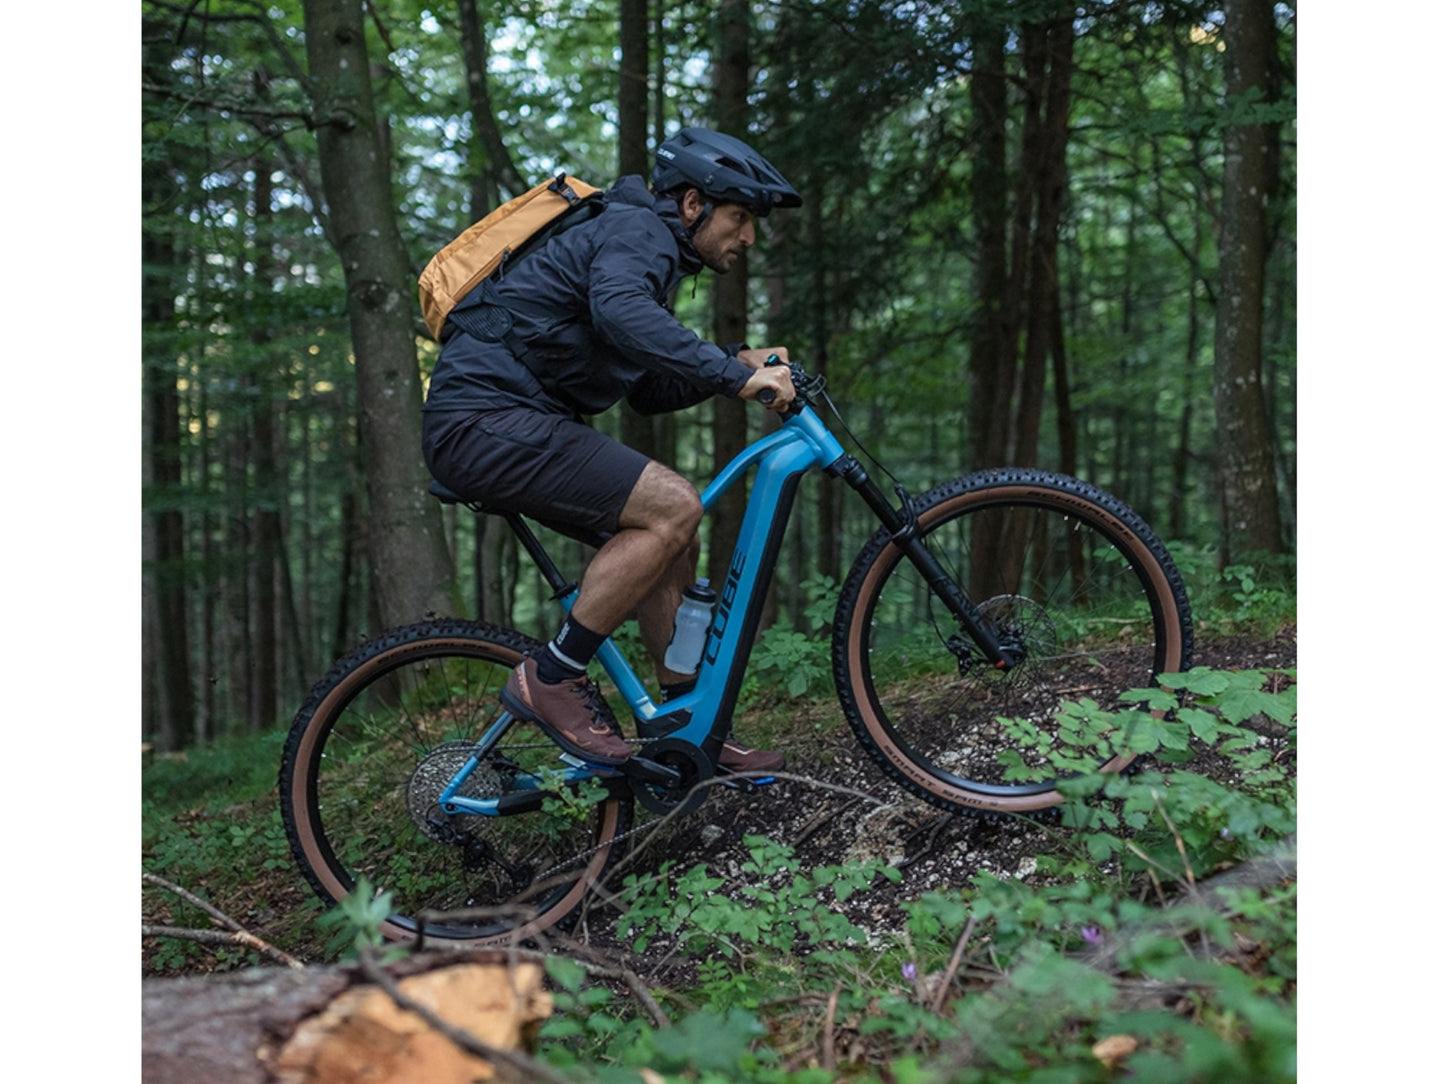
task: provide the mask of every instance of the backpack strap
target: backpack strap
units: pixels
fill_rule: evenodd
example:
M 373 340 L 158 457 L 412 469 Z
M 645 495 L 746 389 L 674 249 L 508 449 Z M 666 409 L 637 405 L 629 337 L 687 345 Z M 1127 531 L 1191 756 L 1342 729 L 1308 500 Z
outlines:
M 541 363 L 516 331 L 511 312 L 504 306 L 495 302 L 494 284 L 488 281 L 467 303 L 452 310 L 447 317 L 448 325 L 481 341 L 505 344 L 514 356 L 541 381 L 543 376 Z

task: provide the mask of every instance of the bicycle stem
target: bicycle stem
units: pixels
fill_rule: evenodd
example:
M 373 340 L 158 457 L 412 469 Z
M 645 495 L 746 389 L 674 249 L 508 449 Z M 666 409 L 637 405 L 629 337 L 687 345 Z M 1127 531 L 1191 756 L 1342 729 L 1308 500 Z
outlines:
M 850 456 L 845 456 L 826 469 L 854 489 L 892 535 L 892 540 L 944 602 L 950 611 L 996 669 L 1007 670 L 1015 661 L 1006 653 L 973 604 L 943 566 L 916 536 L 917 522 L 912 513 L 910 496 L 900 484 L 897 489 L 902 505 L 901 509 L 895 508 L 888 497 L 857 460 Z

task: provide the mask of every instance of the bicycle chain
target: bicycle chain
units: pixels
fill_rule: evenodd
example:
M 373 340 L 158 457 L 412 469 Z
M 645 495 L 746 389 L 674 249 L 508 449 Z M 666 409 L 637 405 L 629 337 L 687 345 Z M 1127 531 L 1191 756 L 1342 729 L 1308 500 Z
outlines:
M 672 814 L 664 814 L 659 818 L 648 819 L 623 833 L 612 837 L 607 841 L 592 847 L 557 863 L 537 876 L 536 880 L 544 881 L 556 873 L 578 862 L 589 858 L 594 854 L 606 848 L 614 846 L 627 840 L 638 833 L 654 828 L 659 821 Z M 720 777 L 715 776 L 706 782 L 710 784 L 727 785 Z M 644 744 L 650 739 L 623 739 L 632 744 Z
M 613 846 L 654 825 L 654 820 L 648 820 L 621 834 L 611 837 L 607 842 L 599 844 L 563 860 L 539 874 L 536 880 L 545 881 L 557 872 L 586 859 L 606 848 Z M 652 739 L 628 738 L 624 735 L 622 739 L 630 745 L 641 747 Z

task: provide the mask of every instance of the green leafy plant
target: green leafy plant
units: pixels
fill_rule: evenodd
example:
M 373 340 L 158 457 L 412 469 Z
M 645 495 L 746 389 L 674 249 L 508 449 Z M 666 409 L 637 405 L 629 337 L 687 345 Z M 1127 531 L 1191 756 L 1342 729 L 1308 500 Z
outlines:
M 362 876 L 347 896 L 317 920 L 318 927 L 331 933 L 330 952 L 353 958 L 365 947 L 380 948 L 387 943 L 379 930 L 392 912 L 393 894 L 389 891 L 377 892 L 366 877 Z M 383 958 L 399 956 L 407 950 L 398 946 L 391 949 Z
M 831 640 L 828 632 L 837 600 L 838 586 L 833 578 L 814 573 L 805 579 L 800 587 L 806 600 L 799 629 L 776 624 L 762 632 L 750 657 L 749 673 L 740 695 L 741 703 L 748 705 L 775 699 L 798 699 L 817 694 L 831 687 Z

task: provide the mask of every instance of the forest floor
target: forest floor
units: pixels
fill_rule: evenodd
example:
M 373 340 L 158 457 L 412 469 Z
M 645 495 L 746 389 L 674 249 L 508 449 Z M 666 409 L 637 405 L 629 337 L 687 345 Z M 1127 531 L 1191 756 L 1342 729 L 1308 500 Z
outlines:
M 900 929 L 904 904 L 928 892 L 963 885 L 979 872 L 1031 881 L 1037 855 L 1058 849 L 1058 820 L 949 815 L 915 799 L 894 784 L 860 748 L 833 703 L 824 698 L 789 712 L 789 735 L 777 744 L 789 755 L 786 777 L 749 795 L 718 786 L 700 808 L 653 836 L 644 830 L 635 836 L 643 845 L 626 860 L 622 873 L 653 869 L 669 859 L 679 873 L 705 862 L 711 875 L 724 880 L 723 893 L 743 887 L 748 836 L 762 836 L 792 849 L 799 870 L 877 860 L 893 865 L 902 874 L 897 884 L 880 878 L 838 906 L 853 924 L 873 934 Z M 314 932 L 315 905 L 289 858 L 274 856 L 251 865 L 254 877 L 238 884 L 228 877 L 181 886 L 201 893 L 255 935 L 310 962 L 320 961 L 321 946 Z M 654 939 L 644 956 L 633 956 L 617 936 L 617 909 L 595 903 L 572 934 L 597 948 L 630 957 L 629 966 L 656 984 L 686 983 L 691 964 L 677 957 L 667 939 Z M 1292 624 L 1269 638 L 1234 637 L 1205 640 L 1196 645 L 1195 665 L 1230 670 L 1294 668 L 1296 664 L 1296 633 Z M 219 965 L 205 953 L 158 968 L 156 957 L 163 941 L 143 940 L 143 974 L 210 971 Z M 171 897 L 147 891 L 142 920 L 161 925 L 170 922 Z M 1189 767 L 1227 783 L 1228 761 L 1205 753 Z M 236 816 L 270 815 L 275 797 L 268 797 L 226 811 Z M 751 740 L 745 713 L 738 727 L 739 740 Z M 178 821 L 206 819 L 199 808 Z
M 904 925 L 902 905 L 926 893 L 966 884 L 979 872 L 1031 881 L 1038 854 L 1058 850 L 1058 833 L 1070 831 L 1046 814 L 1037 820 L 1012 815 L 993 818 L 948 814 L 917 799 L 894 784 L 858 745 L 846 725 L 817 730 L 814 717 L 836 716 L 836 706 L 822 701 L 795 714 L 799 742 L 777 744 L 788 754 L 787 778 L 746 795 L 718 786 L 701 808 L 675 823 L 664 839 L 646 844 L 645 862 L 632 858 L 629 869 L 653 868 L 670 859 L 680 872 L 706 861 L 712 876 L 724 879 L 723 893 L 745 884 L 741 866 L 749 855 L 743 839 L 753 834 L 791 847 L 801 870 L 875 860 L 892 864 L 902 875 L 897 884 L 878 878 L 869 889 L 833 906 L 869 934 L 896 931 Z M 1231 637 L 1197 644 L 1193 666 L 1223 670 L 1290 669 L 1296 666 L 1296 628 L 1291 624 L 1269 639 Z M 604 908 L 573 934 L 599 947 L 625 953 L 615 934 L 616 911 Z M 1190 770 L 1230 784 L 1231 762 L 1206 751 L 1189 763 Z M 671 945 L 654 941 L 643 958 L 634 958 L 633 967 L 644 975 L 671 957 Z M 740 740 L 748 741 L 746 717 L 737 729 Z

